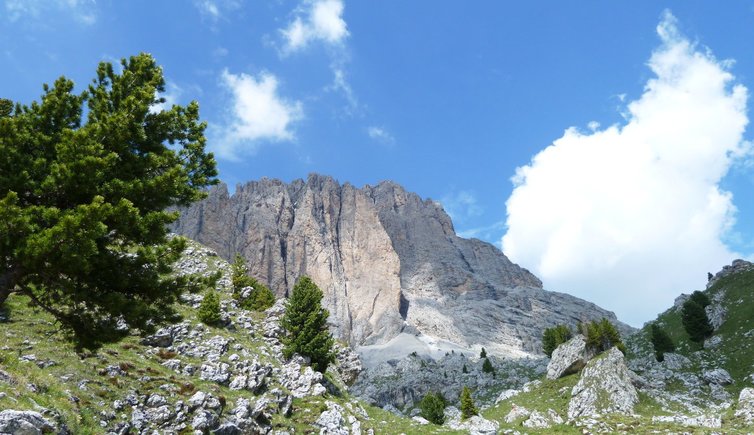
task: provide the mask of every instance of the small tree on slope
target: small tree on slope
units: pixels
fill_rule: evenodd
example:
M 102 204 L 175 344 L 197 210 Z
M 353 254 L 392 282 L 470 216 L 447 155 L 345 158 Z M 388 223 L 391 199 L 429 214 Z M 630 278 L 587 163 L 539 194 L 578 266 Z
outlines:
M 706 313 L 705 307 L 710 304 L 709 298 L 702 292 L 696 291 L 691 296 L 682 306 L 681 313 L 682 323 L 691 341 L 698 343 L 702 343 L 707 338 L 711 336 L 713 332 L 713 328 Z
M 464 386 L 461 393 L 460 398 L 460 402 L 462 415 L 462 419 L 467 419 L 478 414 L 478 411 L 471 396 L 471 392 L 468 387 Z
M 310 278 L 304 276 L 300 278 L 294 287 L 292 294 L 286 305 L 286 311 L 281 321 L 281 325 L 286 332 L 282 339 L 284 346 L 283 353 L 286 358 L 290 358 L 295 353 L 310 358 L 312 366 L 315 370 L 324 373 L 329 363 L 334 361 L 333 345 L 334 341 L 327 329 L 327 320 L 329 316 L 329 312 L 321 306 L 322 292 Z
M 664 361 L 664 352 L 672 352 L 676 349 L 672 340 L 665 330 L 655 323 L 652 323 L 650 328 L 650 338 L 655 352 L 656 360 L 660 362 Z

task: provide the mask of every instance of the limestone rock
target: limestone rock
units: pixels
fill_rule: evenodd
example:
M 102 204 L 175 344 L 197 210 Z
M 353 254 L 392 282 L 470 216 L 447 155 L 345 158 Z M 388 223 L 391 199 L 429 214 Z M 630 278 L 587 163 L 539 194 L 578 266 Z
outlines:
M 556 348 L 547 367 L 547 378 L 553 380 L 580 371 L 593 356 L 592 352 L 587 349 L 585 336 L 578 334 L 566 342 Z
M 741 418 L 748 424 L 754 424 L 754 388 L 744 388 L 740 393 L 737 408 L 734 415 Z
M 43 417 L 39 412 L 32 411 L 4 410 L 0 412 L 0 434 L 27 435 L 34 435 L 52 432 L 56 431 L 56 427 L 49 421 Z
M 446 421 L 445 426 L 451 429 L 468 431 L 469 434 L 474 435 L 496 435 L 499 427 L 498 422 L 485 419 L 479 416 L 473 416 L 465 420 L 461 420 L 461 411 L 453 406 L 445 408 Z
M 702 377 L 705 382 L 709 384 L 715 384 L 723 386 L 732 384 L 733 380 L 729 373 L 725 369 L 719 368 L 714 369 L 702 372 Z
M 358 189 L 348 183 L 341 185 L 330 177 L 313 174 L 306 180 L 296 180 L 289 184 L 265 178 L 239 186 L 231 197 L 223 184 L 212 189 L 206 199 L 185 209 L 173 229 L 214 249 L 227 260 L 240 252 L 247 261 L 251 274 L 268 284 L 279 297 L 288 295 L 299 276 L 308 275 L 324 292 L 323 304 L 330 311 L 334 334 L 354 345 L 383 344 L 403 331 L 408 330 L 467 346 L 483 346 L 493 354 L 539 354 L 542 329 L 560 323 L 573 325 L 578 321 L 606 317 L 615 322 L 614 314 L 572 296 L 542 290 L 541 281 L 525 269 L 514 264 L 494 246 L 476 239 L 463 239 L 456 235 L 450 218 L 438 203 L 406 191 L 396 183 L 386 182 Z M 280 330 L 265 327 L 265 336 L 274 336 Z M 485 322 L 462 320 L 484 318 Z
M 625 364 L 623 353 L 614 347 L 604 354 L 589 361 L 581 374 L 580 380 L 572 389 L 568 410 L 568 418 L 572 419 L 606 413 L 616 413 L 633 414 L 634 406 L 638 401 L 638 394 L 631 381 L 631 376 Z

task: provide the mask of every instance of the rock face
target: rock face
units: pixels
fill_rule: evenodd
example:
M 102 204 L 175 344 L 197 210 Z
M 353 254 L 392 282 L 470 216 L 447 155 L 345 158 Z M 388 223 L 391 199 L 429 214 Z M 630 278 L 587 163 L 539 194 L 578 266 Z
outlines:
M 265 179 L 238 186 L 232 197 L 224 185 L 216 186 L 206 199 L 183 211 L 173 230 L 207 245 L 229 260 L 238 252 L 247 260 L 251 274 L 266 283 L 280 296 L 289 294 L 299 276 L 309 275 L 325 293 L 324 303 L 331 314 L 334 332 L 355 346 L 385 343 L 402 331 L 417 332 L 467 346 L 485 346 L 490 352 L 522 355 L 539 352 L 542 328 L 560 323 L 568 324 L 605 317 L 615 321 L 615 315 L 592 304 L 568 295 L 544 291 L 540 280 L 528 271 L 514 264 L 497 248 L 481 240 L 460 238 L 455 233 L 451 220 L 438 203 L 420 197 L 391 182 L 357 188 L 347 183 L 343 185 L 326 176 L 310 175 L 306 181 L 297 180 L 287 184 L 277 180 Z
M 591 360 L 583 370 L 580 380 L 573 388 L 571 393 L 572 397 L 568 409 L 568 418 L 572 419 L 606 413 L 618 413 L 633 414 L 634 406 L 638 401 L 638 394 L 631 381 L 631 375 L 624 362 L 624 357 L 621 351 L 613 346 L 605 355 Z
M 754 388 L 745 388 L 740 392 L 737 409 L 734 416 L 742 418 L 747 424 L 754 424 Z
M 7 434 L 30 435 L 48 433 L 56 431 L 55 426 L 37 412 L 30 411 L 5 410 L 0 412 L 0 434 Z
M 557 347 L 553 353 L 550 361 L 547 367 L 547 378 L 553 380 L 580 371 L 594 355 L 593 353 L 587 350 L 586 341 L 584 335 L 578 334 L 567 342 Z

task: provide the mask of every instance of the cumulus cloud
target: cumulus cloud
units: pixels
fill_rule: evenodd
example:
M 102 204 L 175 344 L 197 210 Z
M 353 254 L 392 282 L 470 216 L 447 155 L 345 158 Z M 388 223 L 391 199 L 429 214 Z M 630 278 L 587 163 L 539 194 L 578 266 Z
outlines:
M 305 2 L 298 8 L 295 18 L 286 28 L 281 30 L 285 44 L 283 53 L 288 54 L 306 48 L 312 41 L 320 41 L 330 45 L 338 45 L 347 38 L 349 34 L 346 23 L 342 17 L 344 5 L 342 0 L 310 0 Z
M 507 231 L 502 240 L 503 249 L 510 258 L 539 275 L 549 289 L 572 293 L 615 311 L 619 318 L 637 325 L 668 307 L 679 293 L 705 287 L 707 271 L 716 271 L 736 256 L 722 241 L 733 224 L 736 210 L 731 193 L 720 188 L 720 181 L 748 146 L 742 135 L 748 122 L 746 111 L 747 91 L 729 72 L 730 62 L 715 59 L 708 49 L 696 46 L 678 32 L 675 18 L 668 11 L 656 28 L 662 44 L 652 53 L 648 66 L 654 75 L 646 84 L 642 95 L 625 106 L 625 123 L 600 130 L 595 123 L 585 132 L 573 127 L 534 157 L 528 165 L 518 168 L 513 178 L 514 190 L 507 202 Z
M 303 118 L 303 104 L 299 101 L 289 101 L 278 94 L 279 80 L 272 74 L 264 72 L 255 77 L 247 74 L 233 74 L 225 70 L 221 75 L 221 83 L 230 93 L 231 102 L 226 125 L 222 127 L 222 136 L 216 140 L 215 150 L 219 156 L 228 159 L 237 159 L 240 154 L 254 153 L 262 141 L 270 141 L 274 142 L 295 140 L 292 124 Z
M 380 143 L 387 145 L 391 145 L 395 144 L 395 139 L 390 132 L 383 127 L 375 126 L 371 126 L 367 129 L 367 133 L 370 138 Z
M 56 14 L 62 12 L 70 14 L 78 21 L 86 25 L 91 25 L 97 22 L 97 18 L 94 0 L 4 0 L 6 16 L 10 21 L 15 21 L 25 17 L 28 18 L 37 19 L 47 14 Z

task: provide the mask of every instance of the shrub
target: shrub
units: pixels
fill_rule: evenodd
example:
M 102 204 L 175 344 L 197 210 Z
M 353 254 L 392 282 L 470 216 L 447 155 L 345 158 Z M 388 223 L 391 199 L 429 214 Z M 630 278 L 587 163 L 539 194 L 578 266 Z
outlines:
M 217 293 L 213 290 L 209 290 L 204 297 L 199 307 L 197 315 L 200 321 L 208 325 L 217 325 L 221 319 L 219 297 Z
M 674 343 L 668 334 L 660 326 L 652 322 L 650 331 L 651 339 L 655 354 L 656 360 L 660 362 L 664 361 L 664 352 L 673 352 L 675 349 Z
M 561 344 L 566 342 L 572 337 L 572 333 L 570 329 L 567 325 L 558 325 L 551 328 L 546 328 L 544 331 L 542 340 L 543 344 L 543 352 L 550 358 L 555 349 Z
M 444 397 L 440 394 L 436 394 L 432 392 L 428 392 L 422 399 L 419 405 L 421 412 L 421 416 L 432 423 L 439 425 L 443 424 L 445 419 L 444 410 L 446 403 Z
M 286 311 L 280 322 L 282 327 L 286 332 L 282 339 L 284 345 L 283 353 L 286 358 L 290 358 L 295 353 L 311 358 L 312 368 L 324 374 L 329 363 L 334 361 L 333 345 L 334 341 L 327 328 L 327 320 L 329 316 L 329 312 L 321 306 L 322 292 L 310 278 L 303 276 L 296 284 L 293 289 L 292 294 L 286 305 Z
M 475 405 L 471 396 L 471 392 L 468 387 L 464 386 L 460 396 L 461 409 L 462 415 L 462 419 L 464 420 L 478 414 L 478 411 Z

